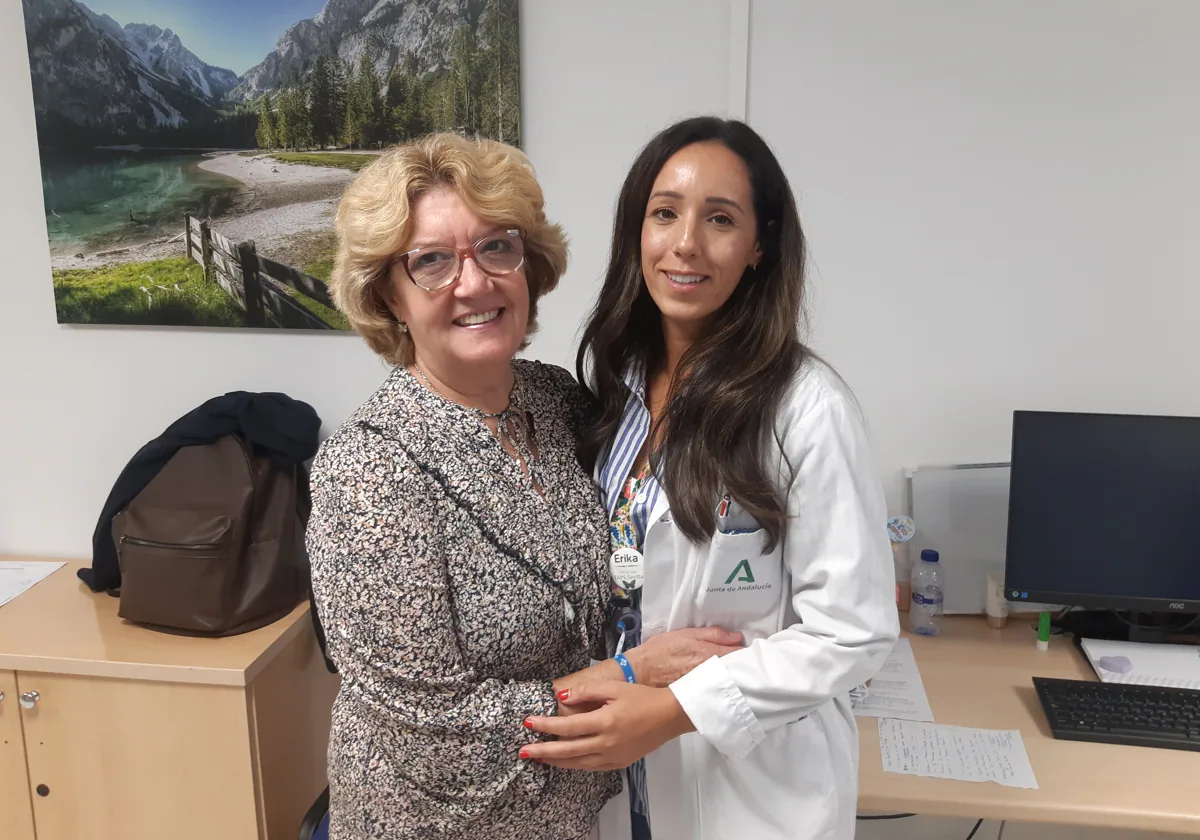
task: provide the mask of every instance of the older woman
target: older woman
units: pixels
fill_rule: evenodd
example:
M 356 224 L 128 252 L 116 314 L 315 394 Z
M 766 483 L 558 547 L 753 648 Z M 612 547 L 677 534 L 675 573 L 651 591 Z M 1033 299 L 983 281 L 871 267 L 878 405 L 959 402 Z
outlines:
M 535 327 L 538 299 L 555 287 L 567 261 L 564 235 L 544 216 L 541 190 L 523 154 L 502 144 L 437 134 L 391 150 L 365 169 L 347 190 L 337 211 L 338 255 L 331 288 L 336 303 L 371 347 L 395 368 L 380 389 L 324 443 L 312 469 L 313 508 L 308 535 L 316 601 L 343 684 L 335 703 L 329 754 L 332 838 L 461 838 L 574 840 L 588 835 L 603 804 L 620 789 L 617 774 L 576 772 L 522 760 L 527 746 L 542 737 L 528 729 L 527 717 L 566 714 L 557 694 L 595 679 L 621 678 L 621 667 L 605 658 L 605 629 L 612 613 L 608 523 L 589 476 L 575 459 L 583 405 L 575 381 L 562 369 L 513 358 Z M 665 685 L 713 654 L 726 653 L 741 637 L 714 629 L 673 633 L 667 642 L 630 653 L 641 681 Z

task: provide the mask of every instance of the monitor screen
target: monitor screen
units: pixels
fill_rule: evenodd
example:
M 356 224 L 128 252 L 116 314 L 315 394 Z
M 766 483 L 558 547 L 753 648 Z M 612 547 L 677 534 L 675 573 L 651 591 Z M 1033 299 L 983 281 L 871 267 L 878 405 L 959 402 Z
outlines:
M 1009 600 L 1143 611 L 1200 612 L 1200 418 L 1016 411 L 1013 425 L 1006 562 L 1006 593 Z

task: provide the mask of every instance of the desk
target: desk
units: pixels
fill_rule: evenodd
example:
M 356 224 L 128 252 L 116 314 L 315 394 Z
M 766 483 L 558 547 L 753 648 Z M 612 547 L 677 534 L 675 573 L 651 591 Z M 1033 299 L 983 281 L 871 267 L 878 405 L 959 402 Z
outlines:
M 860 809 L 912 813 L 1200 834 L 1200 753 L 1053 740 L 1032 683 L 1032 676 L 1095 680 L 1094 674 L 1069 637 L 1053 637 L 1047 653 L 1036 650 L 1032 618 L 1016 615 L 1003 630 L 991 630 L 981 617 L 949 617 L 944 620 L 942 635 L 934 639 L 912 635 L 911 643 L 937 724 L 1020 730 L 1040 789 L 1012 789 L 992 783 L 971 783 L 883 772 L 876 720 L 860 717 Z
M 304 813 L 325 786 L 325 756 L 336 677 L 325 671 L 305 602 L 274 624 L 240 635 L 217 639 L 172 635 L 133 625 L 117 617 L 119 599 L 91 591 L 75 576 L 82 563 L 71 562 L 0 609 L 0 839 L 15 840 L 293 840 Z M 30 709 L 18 705 L 18 694 L 34 690 L 40 697 Z

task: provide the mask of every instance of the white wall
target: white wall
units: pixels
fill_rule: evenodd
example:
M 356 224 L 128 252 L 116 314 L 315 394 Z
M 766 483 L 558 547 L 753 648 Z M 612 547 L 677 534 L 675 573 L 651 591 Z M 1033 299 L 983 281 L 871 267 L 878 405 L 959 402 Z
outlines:
M 1022 0 L 1015 2 L 923 0 L 835 3 L 818 0 L 753 0 L 747 120 L 775 145 L 797 193 L 815 264 L 813 306 L 815 343 L 851 382 L 869 415 L 880 468 L 896 509 L 903 465 L 1008 460 L 1012 410 L 1020 408 L 1200 414 L 1200 108 L 1198 104 L 1200 5 L 1192 0 Z
M 1023 0 L 1004 4 L 942 0 L 843 4 L 804 0 L 624 0 L 601 3 L 524 0 L 522 26 L 526 145 L 545 187 L 550 213 L 564 224 L 572 241 L 572 265 L 559 290 L 547 299 L 531 354 L 572 368 L 576 333 L 604 268 L 616 190 L 638 148 L 654 131 L 682 115 L 737 110 L 747 45 L 736 36 L 739 11 L 750 5 L 748 119 L 777 148 L 797 192 L 815 263 L 812 304 L 814 342 L 849 379 L 869 413 L 881 474 L 897 507 L 902 465 L 1006 459 L 1011 410 L 1026 407 L 1200 414 L 1200 259 L 1188 245 L 1200 227 L 1200 111 L 1193 96 L 1200 63 L 1190 35 L 1200 29 L 1200 5 L 1186 0 Z M 20 5 L 0 4 L 0 153 L 7 179 L 0 197 L 0 247 L 7 276 L 0 354 L 0 551 L 86 557 L 94 520 L 118 471 L 139 446 L 201 400 L 230 389 L 280 390 L 312 403 L 332 426 L 368 395 L 386 372 L 355 337 L 231 331 L 63 327 L 55 324 Z
M 522 59 L 525 145 L 544 187 L 548 213 L 566 227 L 571 246 L 571 266 L 559 289 L 540 306 L 540 330 L 527 354 L 574 370 L 577 333 L 600 285 L 610 243 L 614 208 L 620 186 L 637 152 L 652 135 L 675 120 L 700 113 L 725 113 L 728 101 L 730 11 L 728 0 L 672 0 L 605 2 L 522 1 Z
M 21 3 L 0 3 L 0 156 L 6 179 L 0 194 L 0 247 L 5 275 L 0 350 L 0 552 L 87 558 L 93 529 L 106 495 L 129 456 L 176 418 L 208 398 L 231 390 L 280 391 L 313 404 L 328 426 L 336 425 L 376 387 L 387 371 L 355 336 L 267 334 L 238 330 L 133 329 L 59 326 L 55 320 Z M 603 3 L 563 3 L 552 0 L 522 0 L 523 95 L 526 144 L 547 194 L 549 213 L 565 225 L 572 242 L 572 267 L 556 292 L 542 305 L 542 330 L 529 353 L 572 368 L 576 331 L 597 287 L 610 233 L 612 209 L 622 176 L 642 143 L 673 118 L 699 112 L 723 112 L 728 100 L 729 6 L 727 0 L 607 0 Z

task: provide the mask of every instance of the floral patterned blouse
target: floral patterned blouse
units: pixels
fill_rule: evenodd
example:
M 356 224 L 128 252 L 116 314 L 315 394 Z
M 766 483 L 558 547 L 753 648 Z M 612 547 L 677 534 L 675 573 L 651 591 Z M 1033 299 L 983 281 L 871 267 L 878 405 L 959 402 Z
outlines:
M 313 509 L 307 534 L 316 603 L 342 683 L 334 706 L 329 755 L 331 840 L 508 840 L 574 840 L 588 836 L 602 805 L 620 789 L 619 774 L 570 771 L 519 759 L 520 748 L 540 736 L 522 726 L 525 716 L 556 714 L 551 681 L 604 657 L 604 626 L 611 613 L 608 523 L 591 478 L 574 457 L 582 404 L 576 384 L 566 370 L 517 359 L 513 407 L 526 413 L 539 456 L 530 467 L 541 494 L 476 413 L 426 389 L 407 368 L 397 367 L 383 386 L 322 445 L 312 471 Z

